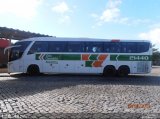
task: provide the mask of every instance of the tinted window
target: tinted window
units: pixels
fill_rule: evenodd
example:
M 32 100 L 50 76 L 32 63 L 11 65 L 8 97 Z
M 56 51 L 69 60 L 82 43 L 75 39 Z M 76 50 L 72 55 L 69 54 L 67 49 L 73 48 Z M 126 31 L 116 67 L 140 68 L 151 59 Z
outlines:
M 150 43 L 140 42 L 117 42 L 119 43 L 113 42 L 105 42 L 104 45 L 104 52 L 115 53 L 139 53 L 148 51 L 150 46 Z
M 127 43 L 127 53 L 136 53 L 137 51 L 137 47 L 136 43 L 133 42 L 129 43 L 131 42 Z
M 143 52 L 147 52 L 149 50 L 150 44 L 145 42 L 141 42 L 137 43 L 137 52 L 140 52 L 138 53 Z
M 127 44 L 124 42 L 119 43 L 121 44 L 121 51 L 119 52 L 123 53 L 126 53 L 127 51 Z
M 121 43 L 120 48 L 121 46 L 121 51 L 119 52 L 124 53 L 136 53 L 137 51 L 137 46 L 135 42 L 121 42 L 120 45 Z
M 49 52 L 67 52 L 67 42 L 60 42 L 56 41 L 56 42 L 49 41 L 48 44 L 49 42 Z
M 104 52 L 110 52 L 111 46 L 110 48 L 109 42 L 105 42 L 104 45 Z
M 19 42 L 15 43 L 15 46 L 18 46 L 16 47 L 11 48 L 9 57 L 9 61 L 17 60 L 17 59 L 21 58 L 24 52 L 31 42 L 32 41 L 26 41 L 22 42 Z M 13 46 L 14 46 L 14 45 L 13 44 Z
M 32 41 L 26 41 L 22 42 L 18 42 L 14 44 L 16 45 L 20 45 L 20 50 L 23 51 L 28 47 L 31 42 Z
M 84 47 L 85 49 L 84 44 L 83 42 L 68 42 L 68 52 L 84 52 Z
M 47 52 L 48 50 L 48 42 L 40 41 L 36 41 L 32 46 L 29 52 L 28 53 L 28 54 L 32 54 L 38 52 Z
M 86 52 L 103 52 L 103 43 L 101 42 L 86 42 L 85 47 Z
M 105 42 L 104 45 L 104 52 L 115 53 L 119 53 L 120 51 L 120 47 L 121 49 L 120 43 L 110 42 Z

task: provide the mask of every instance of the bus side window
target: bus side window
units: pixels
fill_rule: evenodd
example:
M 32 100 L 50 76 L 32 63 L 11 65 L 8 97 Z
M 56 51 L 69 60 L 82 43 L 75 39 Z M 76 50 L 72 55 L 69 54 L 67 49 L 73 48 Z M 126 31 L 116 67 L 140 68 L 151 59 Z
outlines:
M 128 42 L 126 46 L 127 46 L 127 53 L 136 53 L 137 52 L 136 49 L 137 51 L 136 43 L 132 42 Z
M 72 41 L 74 42 L 68 42 L 68 52 L 84 52 L 84 43 L 82 42 L 76 42 Z
M 33 54 L 37 52 L 47 52 L 48 48 L 48 42 L 40 41 L 36 41 L 32 46 L 29 51 L 28 54 Z
M 105 52 L 109 53 L 111 49 L 109 43 L 110 42 L 105 42 L 104 45 L 104 52 Z
M 97 47 L 92 47 L 92 52 L 96 52 L 97 51 Z
M 67 52 L 66 46 L 67 48 L 67 42 L 55 41 L 49 41 L 49 52 Z
M 85 45 L 85 51 L 88 52 L 92 52 L 92 44 L 94 43 L 86 42 Z
M 116 53 L 121 50 L 119 48 L 117 44 L 118 43 L 111 42 L 109 44 L 110 48 L 110 52 L 112 53 Z
M 93 42 L 95 43 L 91 42 L 87 42 L 85 46 L 86 52 L 93 52 L 94 53 L 99 52 L 103 52 L 103 43 L 101 42 Z
M 120 53 L 126 53 L 127 49 L 126 47 L 126 43 L 122 42 L 120 44 Z
M 137 50 L 139 51 L 136 51 L 140 53 L 143 52 L 147 52 L 149 50 L 149 46 L 150 44 L 146 42 L 141 42 L 137 44 Z

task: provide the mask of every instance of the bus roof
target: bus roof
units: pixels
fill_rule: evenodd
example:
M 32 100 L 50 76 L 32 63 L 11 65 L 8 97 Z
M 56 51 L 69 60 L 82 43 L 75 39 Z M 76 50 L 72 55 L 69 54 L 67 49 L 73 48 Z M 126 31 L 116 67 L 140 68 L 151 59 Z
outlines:
M 130 40 L 116 39 L 105 39 L 91 38 L 76 38 L 62 37 L 33 37 L 35 38 L 30 38 L 19 41 L 19 42 L 28 41 L 93 41 L 97 42 L 95 41 L 109 42 L 151 42 L 148 40 Z

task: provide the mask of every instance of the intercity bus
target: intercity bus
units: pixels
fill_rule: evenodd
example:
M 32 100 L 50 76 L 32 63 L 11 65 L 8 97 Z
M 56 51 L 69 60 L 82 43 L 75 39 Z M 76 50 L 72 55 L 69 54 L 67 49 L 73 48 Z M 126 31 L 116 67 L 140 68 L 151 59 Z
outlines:
M 38 37 L 36 38 L 31 38 L 22 40 L 16 43 L 8 49 L 9 53 L 8 72 L 11 73 L 15 72 L 19 72 L 31 74 L 48 73 L 81 73 L 94 74 L 113 75 L 126 76 L 129 74 L 143 74 L 151 72 L 151 68 L 152 46 L 150 42 L 146 40 L 132 40 L 106 39 L 102 39 L 80 38 L 68 38 L 46 37 Z

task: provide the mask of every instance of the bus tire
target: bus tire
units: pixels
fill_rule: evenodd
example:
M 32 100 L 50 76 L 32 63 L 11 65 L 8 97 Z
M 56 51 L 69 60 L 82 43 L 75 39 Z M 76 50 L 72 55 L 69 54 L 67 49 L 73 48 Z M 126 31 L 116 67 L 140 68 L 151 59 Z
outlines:
M 40 74 L 40 71 L 38 66 L 36 65 L 30 65 L 27 69 L 27 73 L 30 75 L 36 75 Z
M 118 69 L 118 76 L 123 77 L 129 76 L 128 75 L 130 72 L 130 68 L 128 66 L 124 65 L 122 67 L 121 65 Z
M 105 67 L 103 71 L 103 75 L 106 76 L 115 76 L 116 74 L 116 70 L 114 66 L 113 65 L 109 65 Z

